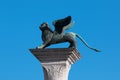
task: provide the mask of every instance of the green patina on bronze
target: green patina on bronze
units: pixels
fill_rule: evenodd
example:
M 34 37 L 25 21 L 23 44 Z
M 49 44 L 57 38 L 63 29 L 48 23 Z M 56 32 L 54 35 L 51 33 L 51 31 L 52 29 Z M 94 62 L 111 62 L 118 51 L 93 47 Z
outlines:
M 55 30 L 53 32 L 51 29 L 49 25 L 47 25 L 49 24 L 45 22 L 40 25 L 42 26 L 39 27 L 42 32 L 42 36 L 43 44 L 42 45 L 37 47 L 37 49 L 41 48 L 45 48 L 51 45 L 52 44 L 56 44 L 65 42 L 69 42 L 70 43 L 69 48 L 71 48 L 72 47 L 77 49 L 77 46 L 75 38 L 77 37 L 89 48 L 97 52 L 101 52 L 100 51 L 96 49 L 89 46 L 86 42 L 81 36 L 77 34 L 72 32 L 64 33 L 64 31 L 72 27 L 74 23 L 71 18 L 71 16 L 68 16 L 68 17 L 61 19 L 60 19 L 53 21 L 53 25 L 55 26 Z

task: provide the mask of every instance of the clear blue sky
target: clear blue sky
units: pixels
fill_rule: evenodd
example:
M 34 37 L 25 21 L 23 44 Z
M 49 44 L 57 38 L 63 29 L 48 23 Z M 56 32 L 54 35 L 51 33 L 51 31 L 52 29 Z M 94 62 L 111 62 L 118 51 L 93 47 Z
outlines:
M 103 51 L 101 53 L 97 53 L 85 47 L 81 41 L 77 39 L 78 47 L 78 49 L 82 56 L 82 58 L 72 66 L 69 76 L 69 80 L 120 80 L 120 25 L 120 1 L 118 0 L 1 0 L 0 3 L 0 80 L 43 80 L 43 75 L 42 68 L 40 63 L 29 51 L 30 48 L 34 48 L 40 44 L 42 43 L 41 38 L 41 33 L 38 27 L 41 23 L 46 21 L 50 24 L 52 29 L 54 29 L 52 22 L 54 20 L 65 17 L 69 15 L 71 15 L 72 16 L 75 23 L 74 27 L 70 30 L 79 34 L 92 46 L 101 50 Z M 69 45 L 67 44 L 63 44 L 61 45 L 55 45 L 50 47 L 66 47 Z

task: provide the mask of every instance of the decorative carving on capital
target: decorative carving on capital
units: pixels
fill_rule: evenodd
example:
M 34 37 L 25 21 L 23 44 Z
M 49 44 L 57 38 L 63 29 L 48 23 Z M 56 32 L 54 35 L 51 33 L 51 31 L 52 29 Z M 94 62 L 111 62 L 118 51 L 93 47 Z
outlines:
M 72 65 L 66 65 L 66 63 L 62 64 L 42 64 L 44 73 L 46 75 L 44 75 L 46 79 L 44 80 L 50 80 L 48 79 L 53 80 L 67 80 L 69 71 L 71 66 Z
M 76 61 L 80 59 L 81 56 L 80 55 L 78 51 L 76 50 L 78 49 L 72 48 L 58 48 L 54 49 L 30 49 L 30 50 L 33 54 L 41 63 L 43 68 L 44 74 L 44 80 L 68 80 L 68 76 L 69 72 L 70 69 L 72 64 L 76 62 Z

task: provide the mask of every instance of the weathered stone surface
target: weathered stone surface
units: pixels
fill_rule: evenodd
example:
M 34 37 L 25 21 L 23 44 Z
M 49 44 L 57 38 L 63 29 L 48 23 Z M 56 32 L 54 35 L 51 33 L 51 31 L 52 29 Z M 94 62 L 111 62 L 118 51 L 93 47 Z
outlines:
M 68 76 L 70 68 L 71 68 L 71 64 L 72 64 L 78 60 L 79 60 L 80 56 L 79 52 L 75 49 L 73 48 L 58 48 L 54 49 L 30 49 L 30 50 L 33 54 L 41 63 L 43 68 L 44 74 L 44 80 L 68 80 Z
M 70 65 L 66 62 L 54 62 L 52 63 L 44 63 L 42 64 L 44 73 L 44 79 L 47 80 L 68 80 L 68 75 L 71 65 Z

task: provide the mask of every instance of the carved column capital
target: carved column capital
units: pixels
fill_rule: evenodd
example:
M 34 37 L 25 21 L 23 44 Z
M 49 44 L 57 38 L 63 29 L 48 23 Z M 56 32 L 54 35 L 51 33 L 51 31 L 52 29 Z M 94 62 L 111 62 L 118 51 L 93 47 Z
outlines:
M 79 52 L 75 49 L 73 48 L 63 48 L 61 49 L 30 49 L 30 50 L 34 55 L 41 63 L 43 68 L 44 74 L 44 80 L 68 80 L 68 74 L 71 67 L 71 63 L 72 64 L 78 60 L 79 60 L 80 56 Z
M 47 80 L 68 80 L 68 75 L 71 65 L 70 65 L 65 61 L 66 62 L 61 62 L 57 63 L 59 62 L 47 63 L 42 63 L 44 74 L 44 79 Z

